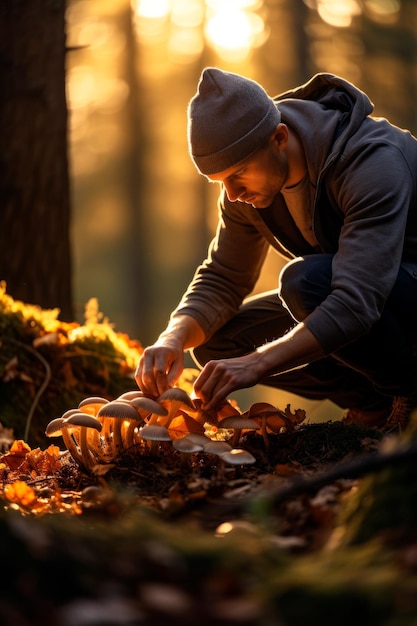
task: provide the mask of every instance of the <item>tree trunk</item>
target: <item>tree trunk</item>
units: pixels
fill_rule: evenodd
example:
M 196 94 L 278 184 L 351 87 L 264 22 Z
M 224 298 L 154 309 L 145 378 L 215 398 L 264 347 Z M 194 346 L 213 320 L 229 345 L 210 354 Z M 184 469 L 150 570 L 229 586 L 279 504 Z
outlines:
M 6 281 L 8 292 L 16 299 L 48 308 L 59 307 L 62 319 L 73 320 L 71 286 L 71 260 L 69 234 L 70 224 L 69 184 L 67 154 L 67 112 L 65 90 L 65 0 L 2 0 L 0 7 L 0 229 L 1 236 L 0 257 L 0 279 Z

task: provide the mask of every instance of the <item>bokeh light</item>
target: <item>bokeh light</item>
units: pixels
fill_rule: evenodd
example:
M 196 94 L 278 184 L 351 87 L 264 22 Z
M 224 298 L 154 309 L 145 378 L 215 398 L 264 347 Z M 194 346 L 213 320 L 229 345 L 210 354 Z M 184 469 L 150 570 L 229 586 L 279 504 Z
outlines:
M 139 0 L 131 0 L 136 32 L 139 42 L 147 44 L 159 44 L 166 42 L 168 55 L 171 61 L 181 63 L 192 62 L 202 54 L 206 43 L 222 60 L 235 63 L 243 61 L 250 54 L 251 50 L 263 44 L 267 37 L 267 30 L 264 19 L 260 14 L 263 4 L 262 0 L 230 0 L 226 2 L 217 0 Z

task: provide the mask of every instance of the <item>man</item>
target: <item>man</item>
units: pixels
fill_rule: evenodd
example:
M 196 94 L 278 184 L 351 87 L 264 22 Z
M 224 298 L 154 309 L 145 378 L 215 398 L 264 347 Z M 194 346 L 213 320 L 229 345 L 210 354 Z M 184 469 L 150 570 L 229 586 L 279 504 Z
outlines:
M 417 361 L 413 348 L 417 343 L 417 140 L 411 134 L 371 115 L 373 106 L 368 97 L 349 82 L 329 74 L 319 74 L 300 87 L 272 99 L 257 82 L 216 68 L 205 68 L 188 109 L 188 134 L 190 154 L 198 171 L 210 181 L 220 183 L 219 224 L 207 256 L 155 345 L 145 348 L 135 376 L 141 390 L 156 396 L 175 383 L 183 368 L 183 351 L 193 349 L 193 356 L 203 368 L 193 388 L 209 411 L 234 391 L 261 383 L 314 399 L 330 399 L 345 410 L 345 419 L 386 429 L 399 423 L 405 424 L 417 390 Z M 280 275 L 278 290 L 250 297 L 270 245 L 289 260 Z

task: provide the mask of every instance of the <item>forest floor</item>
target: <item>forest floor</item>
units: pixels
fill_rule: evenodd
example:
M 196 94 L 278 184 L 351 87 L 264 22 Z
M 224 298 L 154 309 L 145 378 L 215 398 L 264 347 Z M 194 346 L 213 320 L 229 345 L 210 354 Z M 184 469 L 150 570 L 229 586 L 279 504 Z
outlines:
M 403 433 L 382 434 L 379 430 L 335 422 L 309 423 L 308 417 L 292 428 L 268 433 L 268 446 L 258 431 L 243 434 L 238 446 L 250 452 L 256 461 L 246 466 L 228 466 L 215 454 L 193 453 L 186 463 L 169 442 L 160 445 L 157 454 L 149 454 L 149 449 L 139 445 L 108 462 L 86 470 L 77 464 L 61 442 L 53 444 L 43 436 L 46 423 L 94 392 L 112 399 L 132 388 L 132 373 L 141 345 L 115 332 L 92 305 L 85 326 L 60 324 L 50 312 L 16 302 L 0 289 L 0 447 L 0 496 L 3 505 L 0 514 L 2 584 L 0 590 L 0 623 L 5 626 L 187 626 L 198 621 L 201 626 L 296 626 L 337 624 L 341 626 L 414 626 L 417 622 L 417 484 L 415 477 L 415 423 Z

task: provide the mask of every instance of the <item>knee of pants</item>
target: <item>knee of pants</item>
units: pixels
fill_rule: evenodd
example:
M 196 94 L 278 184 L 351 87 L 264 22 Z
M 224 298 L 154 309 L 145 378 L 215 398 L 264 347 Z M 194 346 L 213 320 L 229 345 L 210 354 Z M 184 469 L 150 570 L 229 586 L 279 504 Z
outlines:
M 303 269 L 303 259 L 298 258 L 285 265 L 281 272 L 279 277 L 278 294 L 283 304 L 297 321 L 300 321 L 306 317 L 307 313 L 304 305 L 303 292 L 305 281 L 305 275 Z
M 209 349 L 211 344 L 207 343 L 190 350 L 190 354 L 193 360 L 197 366 L 201 368 L 209 361 L 216 358 L 214 350 Z
M 331 263 L 332 255 L 323 254 L 297 258 L 290 262 L 282 269 L 279 279 L 279 287 L 278 292 L 283 304 L 289 311 L 293 318 L 297 321 L 302 321 L 326 298 L 330 291 L 331 287 Z

